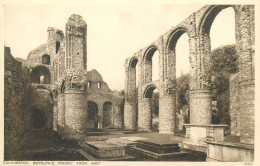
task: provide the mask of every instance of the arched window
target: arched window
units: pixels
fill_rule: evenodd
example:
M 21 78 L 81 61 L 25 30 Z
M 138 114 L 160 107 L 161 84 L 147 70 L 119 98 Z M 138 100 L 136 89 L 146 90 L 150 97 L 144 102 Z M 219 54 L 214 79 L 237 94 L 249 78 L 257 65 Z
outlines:
M 100 90 L 101 86 L 101 82 L 98 82 L 98 87 Z
M 35 129 L 44 129 L 42 128 L 46 127 L 47 120 L 45 112 L 43 110 L 35 108 L 32 108 L 31 111 L 31 118 L 32 128 Z
M 51 80 L 51 75 L 49 69 L 43 66 L 36 66 L 36 67 L 32 69 L 31 76 L 31 81 L 32 83 L 36 83 L 39 84 L 39 83 L 46 84 L 50 84 Z
M 92 82 L 90 81 L 88 81 L 88 87 L 89 89 L 92 85 Z
M 159 80 L 159 52 L 155 46 L 152 46 L 148 48 L 145 54 L 145 60 L 144 58 L 146 68 L 145 73 L 146 79 L 145 77 L 145 82 L 147 83 L 153 81 Z
M 60 47 L 60 42 L 56 42 L 56 55 L 59 51 Z
M 107 103 L 106 101 L 103 105 L 103 115 L 104 119 L 103 120 L 103 124 L 104 128 L 111 128 L 113 125 L 113 108 L 112 103 L 107 101 Z
M 45 64 L 50 65 L 50 56 L 48 54 L 44 54 L 42 57 L 42 64 Z
M 97 129 L 98 127 L 98 106 L 95 102 L 89 101 L 88 102 L 88 116 L 87 118 L 88 124 L 87 128 Z

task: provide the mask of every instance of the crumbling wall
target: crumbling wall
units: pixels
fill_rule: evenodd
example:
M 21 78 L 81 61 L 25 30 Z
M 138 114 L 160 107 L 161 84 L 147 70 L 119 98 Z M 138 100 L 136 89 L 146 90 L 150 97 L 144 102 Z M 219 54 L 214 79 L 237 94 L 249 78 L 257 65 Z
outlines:
M 87 83 L 88 81 L 87 95 L 86 102 L 91 101 L 97 104 L 98 106 L 99 124 L 99 128 L 101 128 L 105 127 L 104 123 L 108 122 L 112 124 L 108 127 L 118 128 L 122 128 L 123 126 L 123 110 L 121 109 L 123 102 L 124 96 L 121 94 L 110 90 L 107 84 L 103 79 L 101 75 L 99 74 L 97 70 L 93 69 L 93 70 L 87 72 Z M 104 113 L 104 105 L 107 101 L 108 102 L 112 104 L 112 108 L 109 112 L 108 110 L 109 115 L 107 117 Z M 98 85 L 100 82 L 100 86 Z
M 22 63 L 14 59 L 12 55 L 9 47 L 5 47 L 4 58 L 5 65 L 4 72 L 4 138 L 5 136 L 4 143 L 4 160 L 18 160 L 20 151 L 23 145 L 23 141 L 22 140 L 25 129 L 24 120 L 24 111 L 28 109 L 30 88 L 29 85 L 30 80 L 28 68 L 22 65 Z

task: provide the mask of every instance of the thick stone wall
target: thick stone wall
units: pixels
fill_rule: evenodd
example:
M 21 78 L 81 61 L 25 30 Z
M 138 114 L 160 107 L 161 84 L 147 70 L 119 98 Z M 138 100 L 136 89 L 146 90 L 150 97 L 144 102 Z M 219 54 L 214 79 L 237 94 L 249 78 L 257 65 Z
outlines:
M 65 103 L 64 94 L 59 94 L 58 97 L 57 102 L 58 114 L 57 118 L 58 118 L 57 120 L 58 126 L 64 127 L 65 121 Z
M 35 117 L 33 117 L 34 111 L 39 110 L 43 111 L 44 114 L 46 119 L 45 119 L 46 121 L 44 127 L 44 128 L 48 129 L 52 129 L 53 127 L 53 104 L 52 93 L 49 91 L 45 89 L 35 89 L 31 91 L 30 96 L 30 101 L 29 108 L 26 114 L 27 114 L 26 118 L 25 118 L 27 122 L 27 125 L 26 125 L 28 129 L 34 129 L 33 122 Z
M 121 108 L 119 106 L 115 106 L 113 107 L 114 111 L 114 116 L 113 114 L 114 118 L 114 122 L 113 127 L 116 128 L 123 128 L 123 116 Z
M 239 92 L 238 94 L 239 88 L 239 79 L 238 74 L 233 74 L 235 75 L 231 75 L 230 80 L 230 107 L 231 125 L 231 134 L 233 135 L 240 136 L 240 119 L 239 102 Z
M 24 119 L 25 115 L 24 114 L 28 109 L 30 88 L 29 84 L 30 80 L 28 68 L 22 65 L 22 63 L 14 59 L 12 55 L 9 47 L 4 47 L 4 65 L 5 63 L 4 70 L 4 160 L 19 160 L 19 155 L 21 148 L 23 145 L 23 135 L 25 131 L 25 123 Z
M 249 85 L 240 87 L 239 92 L 240 109 L 239 107 L 240 115 L 240 125 L 241 129 L 240 132 L 241 142 L 244 143 L 254 144 L 255 127 L 254 123 L 255 121 L 254 102 L 254 98 L 255 88 L 254 84 Z
M 57 123 L 58 119 L 58 111 L 57 104 L 57 100 L 54 100 L 53 103 L 53 130 L 57 132 L 58 128 L 57 130 L 58 126 L 57 127 L 58 123 L 58 121 Z

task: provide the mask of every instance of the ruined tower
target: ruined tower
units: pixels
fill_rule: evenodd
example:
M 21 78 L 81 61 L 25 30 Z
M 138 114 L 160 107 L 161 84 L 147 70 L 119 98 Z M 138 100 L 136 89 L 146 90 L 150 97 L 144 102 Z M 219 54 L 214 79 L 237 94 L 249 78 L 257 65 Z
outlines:
M 65 28 L 65 72 L 63 84 L 64 94 L 64 109 L 65 107 L 64 115 L 65 123 L 64 127 L 64 131 L 65 137 L 70 138 L 76 138 L 84 132 L 85 125 L 87 114 L 87 102 L 85 102 L 87 96 L 86 93 L 86 75 L 87 71 L 86 60 L 87 53 L 86 48 L 86 39 L 87 25 L 80 15 L 72 14 L 69 18 Z

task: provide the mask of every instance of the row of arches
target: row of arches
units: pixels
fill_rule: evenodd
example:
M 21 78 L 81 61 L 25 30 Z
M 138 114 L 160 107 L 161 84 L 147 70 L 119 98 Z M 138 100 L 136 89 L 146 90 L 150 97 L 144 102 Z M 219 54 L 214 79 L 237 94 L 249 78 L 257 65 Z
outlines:
M 137 119 L 140 120 L 139 114 L 141 108 L 139 102 L 143 102 L 142 100 L 152 95 L 154 87 L 147 87 L 147 84 L 153 83 L 155 81 L 152 76 L 154 67 L 153 60 L 155 52 L 159 51 L 159 61 L 156 65 L 160 66 L 158 72 L 160 84 L 163 89 L 159 91 L 160 99 L 167 95 L 169 95 L 165 91 L 172 93 L 173 100 L 176 100 L 176 78 L 184 71 L 190 74 L 190 90 L 203 89 L 210 89 L 210 77 L 211 73 L 210 68 L 210 56 L 212 48 L 215 48 L 224 44 L 233 44 L 233 42 L 239 43 L 236 35 L 238 32 L 235 28 L 235 24 L 238 25 L 237 6 L 219 5 L 221 6 L 210 6 L 206 9 L 204 14 L 201 18 L 199 25 L 196 26 L 195 15 L 188 18 L 188 23 L 181 24 L 170 33 L 164 36 L 167 38 L 166 43 L 163 47 L 159 46 L 156 42 L 144 50 L 146 51 L 140 51 L 139 56 L 134 56 L 127 62 L 129 62 L 127 70 L 127 90 L 126 96 L 128 104 L 132 105 L 135 104 L 133 98 L 138 96 L 138 108 Z M 217 30 L 214 26 L 213 21 L 219 19 L 220 21 L 227 19 L 230 26 L 220 25 Z M 222 40 L 218 38 L 214 41 L 214 47 L 211 47 L 212 40 L 211 37 L 217 37 L 213 34 L 217 32 L 217 36 L 222 36 Z M 124 124 L 128 128 L 135 128 L 135 123 L 129 121 L 129 124 Z M 186 46 L 181 45 L 181 48 L 177 48 L 179 43 L 182 38 L 184 38 Z M 178 55 L 182 55 L 182 52 L 185 52 L 186 56 L 178 58 Z M 128 119 L 133 122 L 133 118 L 125 117 L 125 122 Z M 199 108 L 192 107 L 192 112 Z M 207 120 L 201 123 L 210 123 L 206 117 Z M 125 109 L 133 109 L 136 107 L 128 107 Z M 174 102 L 173 108 L 176 109 L 176 103 Z M 201 115 L 190 118 L 195 119 Z M 167 81 L 171 83 L 167 87 Z M 129 116 L 136 116 L 134 115 L 129 113 Z M 178 73 L 176 68 L 180 68 Z M 211 109 L 209 104 L 207 109 Z M 225 43 L 225 41 L 232 42 L 230 43 Z M 196 119 L 192 122 L 198 122 Z M 220 15 L 220 19 L 216 17 Z M 161 110 L 166 108 L 158 108 Z M 218 13 L 223 13 L 223 16 Z M 150 106 L 150 111 L 151 109 L 153 106 Z M 131 110 L 131 112 L 137 112 L 132 110 Z M 190 19 L 190 18 L 194 18 L 194 20 Z M 227 40 L 226 37 L 230 38 Z
M 102 118 L 99 114 L 99 110 L 98 106 L 95 102 L 91 101 L 88 101 L 88 110 L 87 123 L 87 128 L 92 129 L 96 129 L 101 128 L 101 124 L 99 123 L 102 123 L 103 128 L 110 128 L 112 127 L 114 123 L 113 122 L 113 106 L 111 102 L 108 102 L 108 101 L 103 104 L 103 116 Z
M 88 101 L 87 120 L 86 118 L 87 124 L 86 129 L 96 129 L 100 128 L 99 123 L 103 123 L 103 128 L 112 128 L 113 126 L 113 106 L 111 102 L 105 102 L 103 105 L 103 117 L 99 116 L 99 113 L 98 106 L 96 103 L 92 101 Z M 31 128 L 34 129 L 43 129 L 47 127 L 47 124 L 49 120 L 45 110 L 37 107 L 32 107 L 29 112 L 30 122 Z
M 212 45 L 207 47 L 210 48 L 209 52 L 215 48 L 227 44 L 236 44 L 235 25 L 235 11 L 234 7 L 230 6 L 216 6 L 208 9 L 209 14 L 201 21 L 200 36 L 204 36 L 204 38 L 210 38 L 209 44 Z M 194 55 L 190 55 L 190 47 L 189 43 L 191 39 L 189 36 L 190 35 L 189 28 L 181 26 L 171 32 L 167 37 L 168 39 L 165 48 L 168 55 L 167 60 L 170 64 L 165 68 L 169 70 L 167 74 L 169 78 L 176 76 L 180 76 L 181 73 L 190 73 L 190 62 L 192 58 L 191 56 L 196 56 Z M 155 44 L 151 44 L 143 53 L 141 57 L 136 56 L 132 57 L 128 64 L 131 75 L 135 75 L 136 83 L 135 83 L 137 87 L 139 81 L 138 72 L 142 71 L 138 70 L 140 61 L 144 63 L 143 75 L 145 75 L 144 82 L 145 83 L 154 81 L 159 80 L 160 71 L 159 66 L 159 57 L 162 53 L 164 48 L 160 48 Z M 214 20 L 216 20 L 216 24 L 212 24 Z M 225 22 L 224 26 L 223 24 L 223 20 L 227 20 Z M 221 35 L 225 40 L 221 39 Z

